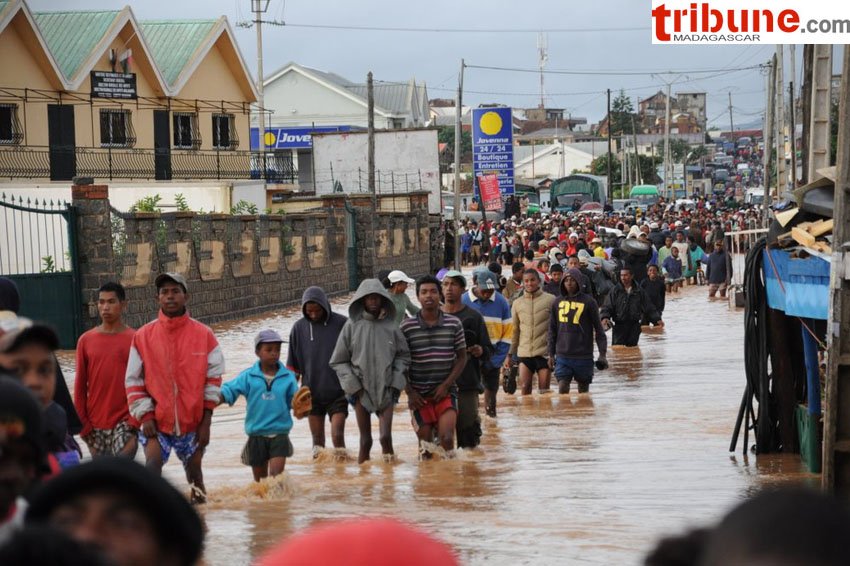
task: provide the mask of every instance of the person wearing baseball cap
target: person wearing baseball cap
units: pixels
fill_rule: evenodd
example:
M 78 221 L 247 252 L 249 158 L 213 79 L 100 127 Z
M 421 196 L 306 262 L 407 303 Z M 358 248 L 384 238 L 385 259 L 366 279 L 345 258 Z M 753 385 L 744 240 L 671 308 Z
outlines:
M 248 399 L 244 427 L 248 439 L 242 452 L 241 460 L 244 465 L 251 466 L 255 481 L 283 473 L 287 458 L 293 455 L 293 447 L 288 435 L 293 425 L 291 414 L 292 400 L 299 387 L 293 372 L 286 368 L 280 361 L 282 339 L 276 331 L 264 328 L 254 337 L 254 347 L 257 360 L 253 366 L 244 370 L 235 378 L 223 384 L 220 395 L 220 401 L 232 406 L 241 395 Z
M 176 566 L 192 566 L 200 559 L 204 538 L 204 530 L 200 518 L 185 498 L 159 475 L 127 458 L 110 456 L 96 459 L 66 471 L 47 482 L 32 495 L 26 515 L 26 526 L 48 525 L 64 532 L 74 539 L 96 549 L 118 566 L 149 564 Z
M 389 273 L 388 278 L 390 284 L 389 293 L 395 307 L 395 315 L 394 319 L 397 327 L 407 315 L 414 316 L 419 312 L 420 308 L 414 304 L 406 293 L 409 284 L 415 283 L 415 280 L 409 277 L 401 270 L 394 270 Z
M 481 375 L 484 387 L 485 414 L 494 419 L 497 415 L 496 404 L 500 370 L 510 349 L 510 343 L 513 332 L 511 309 L 508 300 L 499 292 L 495 274 L 488 270 L 475 270 L 473 274 L 473 287 L 463 295 L 463 304 L 478 311 L 482 315 L 493 350 L 489 359 L 481 361 Z M 520 262 L 518 270 L 521 275 L 523 266 Z
M 52 400 L 64 410 L 66 418 L 66 425 L 69 435 L 81 434 L 82 424 L 78 416 L 69 390 L 60 366 L 54 355 L 55 377 L 54 391 Z M 7 320 L 16 318 L 19 314 L 21 303 L 19 291 L 14 281 L 5 277 L 0 277 L 0 319 Z
M 29 319 L 15 316 L 8 312 L 0 318 L 0 366 L 34 394 L 42 406 L 47 448 L 53 458 L 53 462 L 64 468 L 78 464 L 81 456 L 78 446 L 69 432 L 68 418 L 64 408 L 55 402 L 57 362 L 54 354 L 59 346 L 59 340 L 53 329 L 45 325 L 34 323 Z
M 605 251 L 603 245 L 602 238 L 596 237 L 591 240 L 590 245 L 593 256 L 599 258 L 604 259 L 608 259 L 608 255 Z
M 224 362 L 224 356 L 212 329 L 190 317 L 187 307 L 190 292 L 185 277 L 178 273 L 162 273 L 155 279 L 156 296 L 160 309 L 157 319 L 145 325 L 136 332 L 131 346 L 125 382 L 130 415 L 142 425 L 138 440 L 144 448 L 147 466 L 158 474 L 173 450 L 183 464 L 188 482 L 193 486 L 191 498 L 199 504 L 206 500 L 202 468 L 203 452 L 209 443 L 212 412 L 219 402 Z

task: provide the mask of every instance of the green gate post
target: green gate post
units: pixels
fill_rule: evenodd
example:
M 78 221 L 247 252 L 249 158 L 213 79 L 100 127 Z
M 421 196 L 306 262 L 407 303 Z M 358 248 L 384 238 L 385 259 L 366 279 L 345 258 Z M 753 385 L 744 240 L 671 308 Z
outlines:
M 358 257 L 357 218 L 357 212 L 346 199 L 344 204 L 346 213 L 347 261 L 349 280 L 349 290 L 354 291 L 358 288 L 360 281 L 358 274 Z

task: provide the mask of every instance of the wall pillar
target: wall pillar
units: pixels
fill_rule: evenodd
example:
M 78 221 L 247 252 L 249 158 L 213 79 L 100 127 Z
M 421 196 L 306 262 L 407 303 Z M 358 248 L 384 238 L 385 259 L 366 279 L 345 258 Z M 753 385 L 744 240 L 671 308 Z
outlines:
M 119 279 L 114 267 L 108 189 L 108 185 L 72 185 L 72 203 L 77 211 L 76 231 L 78 278 L 80 282 L 80 296 L 82 331 L 94 327 L 98 322 L 96 290 L 106 281 Z

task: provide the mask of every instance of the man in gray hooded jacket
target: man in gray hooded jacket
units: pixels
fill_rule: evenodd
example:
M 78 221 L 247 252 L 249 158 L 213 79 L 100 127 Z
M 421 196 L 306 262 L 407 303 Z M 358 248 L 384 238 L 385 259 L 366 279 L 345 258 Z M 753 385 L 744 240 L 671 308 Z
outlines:
M 330 358 L 347 318 L 341 314 L 333 312 L 324 290 L 316 285 L 305 290 L 302 296 L 302 310 L 304 317 L 295 323 L 290 331 L 287 367 L 301 378 L 301 383 L 310 389 L 312 397 L 312 409 L 308 418 L 313 442 L 313 457 L 316 458 L 325 446 L 325 416 L 331 422 L 331 435 L 336 457 L 342 460 L 345 456 L 344 426 L 348 413 L 348 404 L 336 373 L 329 365 Z
M 407 383 L 405 375 L 410 362 L 410 354 L 406 340 L 394 322 L 395 308 L 391 298 L 378 279 L 366 279 L 360 285 L 349 308 L 349 318 L 342 330 L 330 360 L 330 365 L 336 372 L 343 390 L 354 406 L 360 434 L 359 464 L 369 459 L 372 444 L 371 413 L 377 413 L 379 420 L 379 437 L 385 461 L 393 460 L 392 429 L 393 407 Z

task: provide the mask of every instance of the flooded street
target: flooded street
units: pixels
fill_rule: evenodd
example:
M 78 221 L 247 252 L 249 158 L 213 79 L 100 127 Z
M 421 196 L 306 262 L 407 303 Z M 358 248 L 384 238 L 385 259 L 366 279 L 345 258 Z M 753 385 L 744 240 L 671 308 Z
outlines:
M 667 299 L 664 330 L 644 332 L 638 349 L 614 349 L 609 353 L 610 369 L 597 373 L 589 395 L 534 394 L 529 397 L 499 395 L 498 419 L 485 418 L 481 447 L 452 461 L 420 461 L 404 398 L 396 409 L 393 431 L 397 463 L 383 464 L 377 440 L 372 454 L 380 459 L 359 467 L 354 460 L 337 464 L 326 453 L 315 462 L 311 456 L 311 440 L 306 420 L 296 422 L 291 435 L 296 454 L 287 461 L 285 481 L 261 486 L 252 486 L 250 469 L 240 464 L 239 457 L 245 438 L 243 430 L 244 402 L 215 411 L 211 441 L 204 462 L 210 502 L 203 511 L 209 529 L 205 557 L 211 565 L 247 564 L 285 535 L 320 520 L 355 515 L 394 515 L 417 524 L 455 546 L 465 564 L 638 564 L 660 536 L 713 521 L 738 500 L 764 486 L 785 482 L 816 482 L 818 478 L 805 473 L 797 455 L 755 458 L 727 452 L 744 385 L 742 312 L 730 311 L 727 301 L 707 302 L 705 287 L 689 287 Z M 227 357 L 227 380 L 254 362 L 252 337 L 260 328 L 271 327 L 286 335 L 301 309 L 295 308 L 259 317 L 213 326 Z M 355 454 L 358 439 L 353 411 L 345 429 L 350 454 Z M 176 459 L 166 466 L 166 476 L 184 490 L 185 480 Z M 334 309 L 345 312 L 346 296 L 334 299 Z M 74 379 L 68 355 L 62 357 L 69 381 Z

